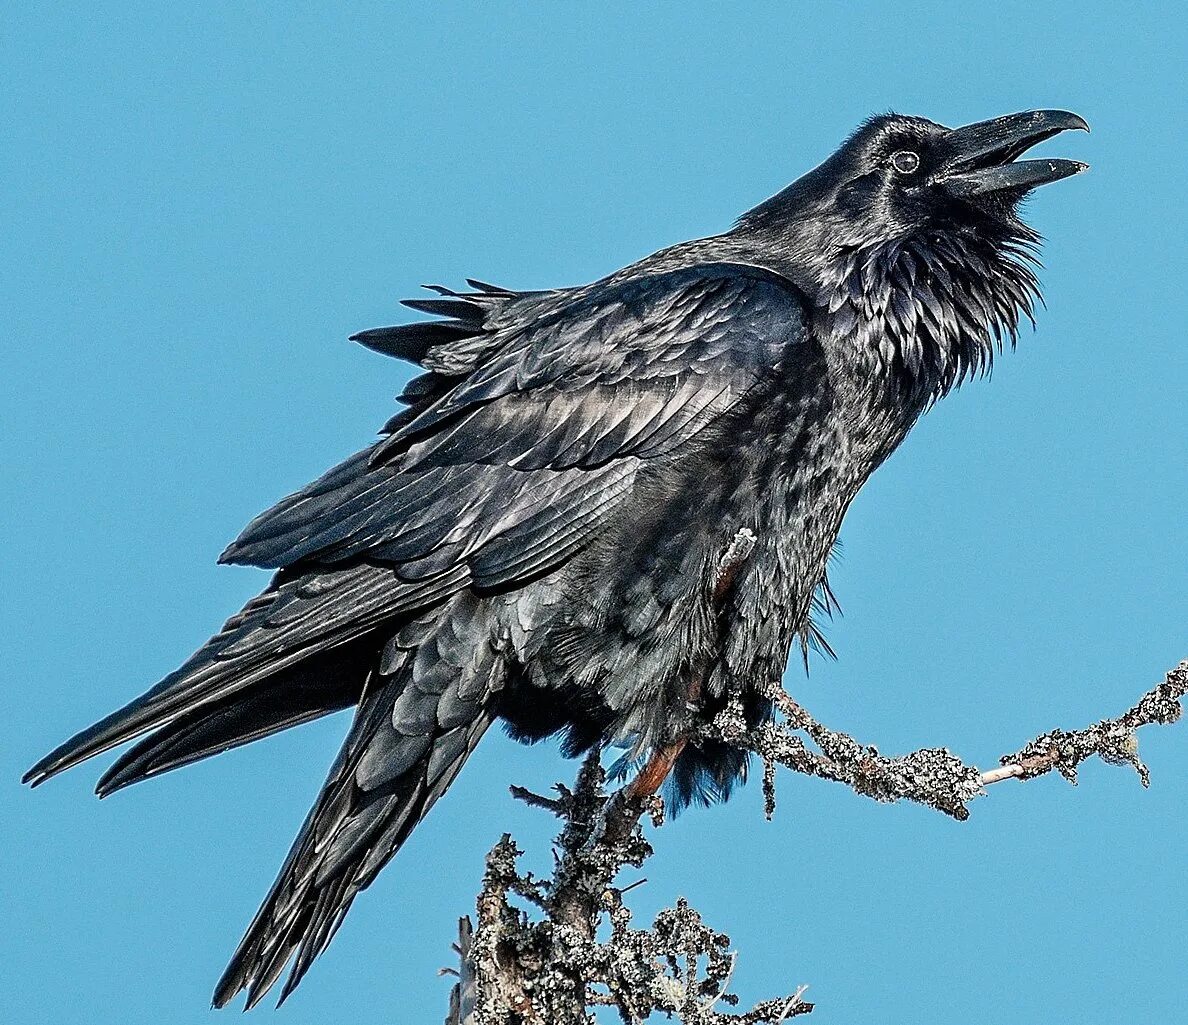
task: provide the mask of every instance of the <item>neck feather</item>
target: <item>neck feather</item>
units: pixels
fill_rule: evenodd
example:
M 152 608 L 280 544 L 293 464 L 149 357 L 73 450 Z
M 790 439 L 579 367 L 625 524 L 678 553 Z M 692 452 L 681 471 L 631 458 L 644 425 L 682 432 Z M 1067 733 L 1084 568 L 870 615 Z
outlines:
M 1041 298 L 1034 270 L 1038 236 L 1022 227 L 1006 238 L 992 242 L 973 237 L 924 233 L 900 240 L 844 247 L 825 273 L 820 295 L 831 334 L 851 337 L 905 388 L 933 402 L 971 376 L 986 373 L 1008 339 L 1013 348 L 1022 316 L 1034 322 L 1034 303 Z

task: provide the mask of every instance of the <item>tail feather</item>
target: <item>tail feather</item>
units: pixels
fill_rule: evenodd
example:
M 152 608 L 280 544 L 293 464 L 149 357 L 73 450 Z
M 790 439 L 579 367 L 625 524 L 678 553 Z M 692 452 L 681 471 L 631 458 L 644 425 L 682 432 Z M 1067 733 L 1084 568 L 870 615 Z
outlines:
M 98 785 L 100 795 L 356 703 L 358 711 L 340 753 L 275 882 L 218 985 L 213 1002 L 220 1007 L 246 988 L 249 1007 L 258 1002 L 292 961 L 293 966 L 280 996 L 283 1002 L 331 940 L 357 894 L 367 887 L 453 780 L 495 716 L 506 669 L 487 602 L 459 588 L 460 578 L 449 573 L 408 584 L 380 565 L 365 564 L 279 580 L 249 604 L 181 668 L 138 699 L 66 742 L 31 769 L 24 780 L 37 784 L 83 760 L 147 732 L 154 731 L 115 763 Z
M 384 655 L 384 672 L 374 671 L 353 724 L 315 806 L 307 818 L 271 890 L 248 929 L 213 995 L 214 1006 L 222 1006 L 246 989 L 248 1008 L 259 1002 L 292 960 L 292 967 L 279 999 L 284 1001 L 328 944 L 358 893 L 366 889 L 459 772 L 495 715 L 495 693 L 502 687 L 503 661 L 489 642 L 490 633 L 478 599 L 461 594 L 446 607 L 432 614 L 437 626 L 427 634 L 422 623 L 411 623 L 396 636 Z

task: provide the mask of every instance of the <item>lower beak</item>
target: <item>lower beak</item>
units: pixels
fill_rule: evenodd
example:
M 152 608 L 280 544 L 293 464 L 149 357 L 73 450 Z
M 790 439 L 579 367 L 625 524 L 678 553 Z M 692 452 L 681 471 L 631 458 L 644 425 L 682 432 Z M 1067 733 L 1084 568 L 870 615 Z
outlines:
M 945 138 L 947 158 L 935 183 L 955 197 L 966 199 L 990 193 L 1006 191 L 1021 195 L 1039 186 L 1077 174 L 1087 169 L 1088 165 L 1075 160 L 1051 159 L 1016 161 L 1017 157 L 1035 145 L 1067 130 L 1089 130 L 1088 124 L 1079 116 L 1068 111 L 1039 110 L 1014 114 L 949 130 Z

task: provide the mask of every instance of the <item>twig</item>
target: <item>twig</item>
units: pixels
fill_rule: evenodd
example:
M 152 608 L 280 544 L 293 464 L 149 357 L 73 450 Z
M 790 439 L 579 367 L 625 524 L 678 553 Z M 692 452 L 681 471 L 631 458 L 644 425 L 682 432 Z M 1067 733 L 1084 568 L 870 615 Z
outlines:
M 546 797 L 534 793 L 521 786 L 513 785 L 508 788 L 512 797 L 522 801 L 530 806 L 544 809 L 561 816 L 564 812 L 564 801 Z
M 449 1011 L 445 1020 L 445 1025 L 475 1025 L 475 1010 L 478 984 L 472 952 L 473 940 L 473 925 L 469 916 L 459 918 L 459 939 L 454 948 L 459 956 L 460 968 L 456 973 L 458 981 L 451 990 Z

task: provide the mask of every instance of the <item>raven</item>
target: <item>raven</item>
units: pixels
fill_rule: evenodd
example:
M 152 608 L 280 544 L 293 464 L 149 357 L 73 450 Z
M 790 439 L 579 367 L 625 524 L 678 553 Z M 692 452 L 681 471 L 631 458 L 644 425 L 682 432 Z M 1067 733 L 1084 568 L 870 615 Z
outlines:
M 367 887 L 445 790 L 495 719 L 521 741 L 560 733 L 566 755 L 615 744 L 642 758 L 667 747 L 737 696 L 752 724 L 771 716 L 767 686 L 782 675 L 793 643 L 818 639 L 811 614 L 829 602 L 826 564 L 850 501 L 931 404 L 992 361 L 1040 296 L 1033 268 L 1040 237 L 1019 218 L 1019 203 L 1033 188 L 1085 170 L 1076 160 L 1017 158 L 1040 141 L 1088 124 L 1071 112 L 1039 109 L 951 129 L 926 119 L 890 114 L 867 120 L 832 156 L 716 236 L 674 245 L 587 286 L 522 292 L 477 282 L 403 305 L 443 319 L 363 331 L 354 340 L 422 367 L 376 442 L 253 520 L 219 561 L 275 569 L 272 581 L 181 667 L 137 699 L 64 743 L 25 775 L 34 785 L 109 748 L 148 734 L 114 763 L 97 784 L 100 795 L 341 709 L 357 707 L 349 733 L 272 889 L 215 990 L 218 1007 L 246 988 L 250 1008 L 293 962 L 282 1002 L 328 943 L 358 892 Z M 746 774 L 746 756 L 726 746 L 690 740 L 679 749 L 668 788 L 673 804 L 724 799 Z M 754 542 L 744 561 L 722 574 L 722 559 L 741 535 Z

